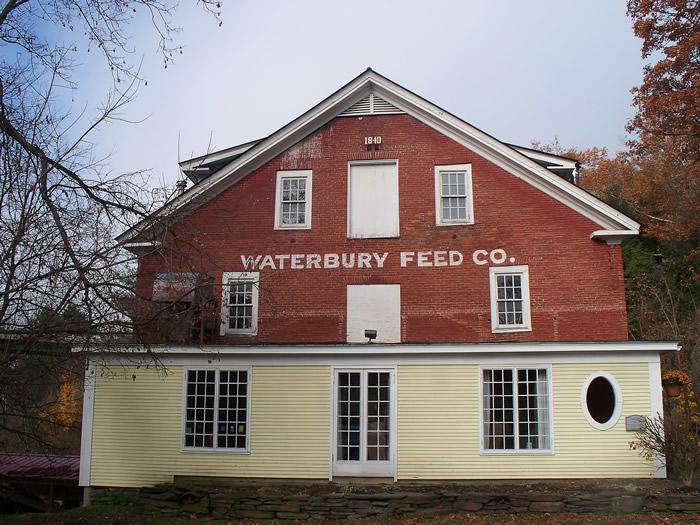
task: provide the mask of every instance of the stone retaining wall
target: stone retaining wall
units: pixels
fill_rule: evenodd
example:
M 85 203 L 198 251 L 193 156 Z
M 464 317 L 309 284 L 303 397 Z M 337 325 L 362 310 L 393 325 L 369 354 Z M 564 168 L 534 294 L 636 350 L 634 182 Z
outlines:
M 412 515 L 417 517 L 451 514 L 504 512 L 509 513 L 534 512 L 552 513 L 563 512 L 611 512 L 624 513 L 657 511 L 700 512 L 700 493 L 664 493 L 654 494 L 647 491 L 610 491 L 562 493 L 523 490 L 510 493 L 499 493 L 483 491 L 450 490 L 449 485 L 416 487 L 407 490 L 394 486 L 379 487 L 349 486 L 342 492 L 328 492 L 309 490 L 302 486 L 268 487 L 207 486 L 209 487 L 163 485 L 131 491 L 148 512 L 165 516 L 200 516 L 241 519 L 246 518 L 295 520 L 353 518 Z M 93 502 L 114 493 L 113 489 L 93 490 Z

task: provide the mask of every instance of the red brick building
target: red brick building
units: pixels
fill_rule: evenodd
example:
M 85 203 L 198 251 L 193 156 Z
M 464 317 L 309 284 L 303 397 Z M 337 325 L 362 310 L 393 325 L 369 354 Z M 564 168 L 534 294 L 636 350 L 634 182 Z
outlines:
M 100 384 L 87 395 L 86 413 L 117 415 L 127 409 L 148 428 L 149 398 L 173 402 L 159 414 L 172 429 L 169 444 L 150 440 L 151 431 L 90 425 L 82 481 L 84 485 L 137 485 L 166 480 L 177 474 L 328 478 L 349 475 L 415 478 L 665 476 L 659 460 L 651 464 L 626 447 L 637 417 L 661 411 L 659 352 L 676 349 L 673 343 L 628 342 L 621 241 L 638 233 L 639 224 L 577 187 L 578 164 L 575 160 L 503 143 L 369 69 L 303 115 L 266 138 L 186 161 L 180 167 L 194 184 L 154 217 L 120 236 L 120 242 L 139 255 L 137 292 L 157 304 L 201 305 L 194 315 L 177 317 L 177 323 L 152 325 L 140 335 L 177 371 L 175 383 L 148 383 L 130 406 L 127 383 Z M 134 458 L 117 468 L 105 457 L 128 442 L 149 457 L 168 456 L 170 462 Z

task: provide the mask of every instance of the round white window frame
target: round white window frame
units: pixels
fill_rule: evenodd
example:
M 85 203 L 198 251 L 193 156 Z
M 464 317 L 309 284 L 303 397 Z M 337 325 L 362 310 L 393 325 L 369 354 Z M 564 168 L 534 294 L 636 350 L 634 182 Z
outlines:
M 582 385 L 580 402 L 583 413 L 590 425 L 594 428 L 600 430 L 607 430 L 615 426 L 619 420 L 622 412 L 623 402 L 623 398 L 621 390 L 617 381 L 612 374 L 602 371 L 595 371 L 589 375 Z M 615 398 L 615 406 L 612 414 L 609 420 L 604 423 L 600 423 L 594 419 L 590 413 L 586 402 L 588 389 L 591 383 L 598 377 L 606 379 L 612 387 Z

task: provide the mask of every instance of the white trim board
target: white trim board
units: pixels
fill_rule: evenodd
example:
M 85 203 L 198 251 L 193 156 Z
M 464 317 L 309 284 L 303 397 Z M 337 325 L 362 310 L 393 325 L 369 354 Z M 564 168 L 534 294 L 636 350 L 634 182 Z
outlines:
M 650 392 L 650 417 L 663 417 L 662 381 L 660 359 L 660 355 L 654 360 L 649 362 L 648 365 Z M 654 467 L 653 477 L 657 478 L 667 478 L 666 460 L 664 456 L 659 454 L 652 455 L 652 463 Z
M 441 344 L 349 344 L 327 345 L 209 345 L 199 346 L 139 345 L 74 347 L 73 352 L 87 351 L 102 354 L 123 354 L 130 355 L 143 353 L 170 354 L 187 354 L 280 356 L 285 355 L 335 355 L 360 356 L 371 355 L 470 354 L 499 354 L 512 353 L 516 354 L 551 353 L 612 352 L 624 353 L 637 352 L 663 352 L 680 350 L 679 344 L 674 341 L 620 341 L 616 342 L 546 342 L 524 343 L 463 343 Z
M 86 367 L 84 380 L 83 403 L 81 429 L 80 465 L 79 472 L 79 487 L 90 487 L 92 439 L 95 387 L 95 364 L 88 358 L 88 362 Z
M 514 353 L 508 354 L 497 354 L 487 353 L 460 355 L 368 355 L 358 356 L 336 355 L 305 356 L 293 355 L 282 356 L 240 355 L 188 355 L 176 354 L 159 357 L 159 364 L 165 367 L 174 366 L 293 366 L 390 367 L 400 365 L 418 365 L 422 366 L 447 365 L 500 365 L 506 362 L 516 362 L 520 364 L 541 364 L 545 362 L 555 364 L 570 364 L 649 363 L 658 362 L 658 353 L 645 352 L 605 353 L 586 352 L 578 354 L 568 353 L 535 354 L 527 355 Z M 142 362 L 132 356 L 116 355 L 103 356 L 105 364 L 113 366 L 135 366 L 139 364 L 152 363 L 153 357 L 144 353 Z
M 562 179 L 516 149 L 505 144 L 373 71 L 368 69 L 327 98 L 299 117 L 245 151 L 222 168 L 161 208 L 151 218 L 171 216 L 175 212 L 190 212 L 234 184 L 337 116 L 368 93 L 374 92 L 390 103 L 437 131 L 461 144 L 512 174 L 598 224 L 605 231 L 631 231 L 638 234 L 640 224 L 576 186 Z M 137 238 L 151 226 L 151 220 L 144 220 L 116 238 L 121 242 Z

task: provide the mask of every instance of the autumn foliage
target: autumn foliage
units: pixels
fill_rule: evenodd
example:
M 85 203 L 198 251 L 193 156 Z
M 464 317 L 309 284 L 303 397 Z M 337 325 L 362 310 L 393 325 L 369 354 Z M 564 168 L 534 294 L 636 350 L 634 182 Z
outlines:
M 656 452 L 666 452 L 673 474 L 692 480 L 695 467 L 700 466 L 697 403 L 690 381 L 700 382 L 700 5 L 697 0 L 628 0 L 628 11 L 636 36 L 642 40 L 641 55 L 650 62 L 645 68 L 642 85 L 632 90 L 637 113 L 626 128 L 631 133 L 626 149 L 611 156 L 605 147 L 583 149 L 563 147 L 557 140 L 545 144 L 534 142 L 533 147 L 582 161 L 580 186 L 641 223 L 641 235 L 623 244 L 630 339 L 680 341 L 682 352 L 664 355 L 662 363 L 667 370 L 678 369 L 684 376 L 684 396 L 666 405 L 665 418 L 655 420 L 658 441 Z

